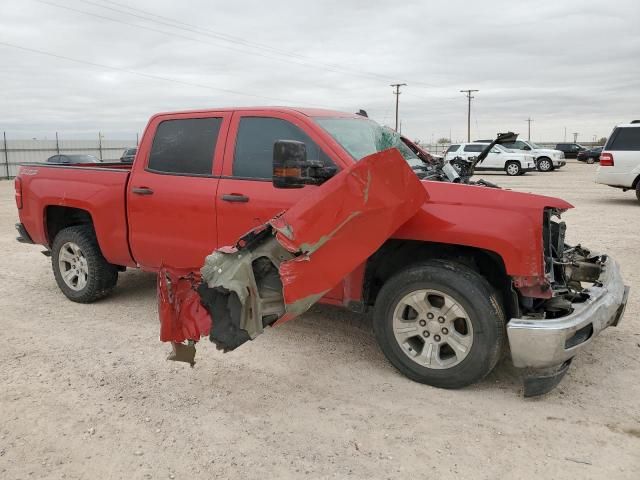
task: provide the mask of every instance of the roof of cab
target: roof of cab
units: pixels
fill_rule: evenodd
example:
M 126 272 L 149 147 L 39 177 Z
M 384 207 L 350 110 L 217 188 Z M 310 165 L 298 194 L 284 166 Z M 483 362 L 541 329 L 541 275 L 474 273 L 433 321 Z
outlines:
M 266 111 L 286 113 L 296 113 L 311 117 L 342 117 L 363 119 L 364 117 L 356 114 L 326 109 L 276 106 L 254 106 L 252 107 L 236 107 L 214 108 L 181 111 L 161 112 L 154 115 L 154 117 L 178 114 L 185 114 L 204 113 L 219 112 Z

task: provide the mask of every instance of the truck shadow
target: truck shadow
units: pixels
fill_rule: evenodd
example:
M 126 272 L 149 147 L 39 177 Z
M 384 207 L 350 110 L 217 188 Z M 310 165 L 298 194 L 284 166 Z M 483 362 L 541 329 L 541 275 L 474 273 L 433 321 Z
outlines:
M 319 343 L 320 349 L 327 348 L 338 351 L 343 358 L 353 357 L 353 362 L 357 362 L 361 365 L 368 365 L 383 375 L 397 376 L 398 380 L 406 380 L 387 360 L 378 346 L 373 332 L 371 315 L 354 313 L 340 308 L 328 305 L 315 305 L 306 313 L 300 317 L 279 327 L 265 330 L 265 334 L 276 344 L 293 344 L 301 339 L 307 338 Z M 117 287 L 111 295 L 103 301 L 133 306 L 156 302 L 156 274 L 132 269 L 120 274 Z M 473 391 L 492 391 L 499 390 L 512 393 L 521 391 L 521 380 L 519 371 L 513 367 L 506 354 L 491 373 L 482 381 L 464 390 Z M 144 318 L 145 322 L 157 323 L 157 318 Z

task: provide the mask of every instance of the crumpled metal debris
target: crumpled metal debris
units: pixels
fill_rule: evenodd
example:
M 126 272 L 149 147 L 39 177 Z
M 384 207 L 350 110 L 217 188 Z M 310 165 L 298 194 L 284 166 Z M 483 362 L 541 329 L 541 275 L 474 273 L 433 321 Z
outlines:
M 293 319 L 306 311 L 379 248 L 400 226 L 411 218 L 428 198 L 426 189 L 396 149 L 389 149 L 366 157 L 343 170 L 319 187 L 314 188 L 297 203 L 268 222 L 244 235 L 235 246 L 220 248 L 208 256 L 199 272 L 173 272 L 165 267 L 161 270 L 158 281 L 162 340 L 179 343 L 208 335 L 218 348 L 227 352 L 262 333 L 265 327 Z

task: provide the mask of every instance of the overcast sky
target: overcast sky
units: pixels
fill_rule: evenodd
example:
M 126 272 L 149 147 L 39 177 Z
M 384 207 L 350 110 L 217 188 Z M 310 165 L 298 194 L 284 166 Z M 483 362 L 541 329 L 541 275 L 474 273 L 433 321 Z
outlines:
M 640 1 L 437 1 L 413 1 L 333 0 L 329 1 L 103 0 L 3 0 L 0 21 L 0 127 L 10 138 L 53 137 L 57 130 L 64 138 L 85 138 L 101 131 L 109 138 L 132 138 L 144 129 L 147 118 L 155 112 L 220 106 L 273 105 L 319 106 L 352 112 L 363 107 L 378 122 L 394 125 L 394 97 L 389 83 L 407 82 L 399 99 L 403 133 L 426 142 L 451 135 L 454 140 L 466 138 L 466 99 L 459 89 L 479 89 L 472 104 L 472 138 L 489 138 L 499 131 L 513 130 L 526 136 L 527 118 L 532 117 L 532 140 L 561 142 L 565 132 L 579 132 L 578 142 L 608 135 L 614 124 L 640 117 Z

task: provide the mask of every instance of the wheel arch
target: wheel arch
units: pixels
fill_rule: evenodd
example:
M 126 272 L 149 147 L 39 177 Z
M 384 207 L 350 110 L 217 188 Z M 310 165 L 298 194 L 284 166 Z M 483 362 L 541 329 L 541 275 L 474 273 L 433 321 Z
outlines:
M 56 236 L 62 229 L 73 226 L 80 225 L 91 225 L 95 229 L 93 219 L 89 211 L 74 207 L 50 205 L 44 208 L 44 222 L 48 245 L 50 248 Z
M 390 239 L 376 253 L 369 258 L 365 270 L 362 298 L 365 305 L 369 307 L 374 305 L 378 294 L 384 283 L 396 273 L 416 263 L 436 259 L 462 264 L 479 273 L 496 289 L 500 296 L 507 318 L 518 316 L 518 302 L 517 295 L 512 287 L 511 279 L 507 273 L 503 260 L 500 255 L 495 252 L 475 247 L 420 241 Z

